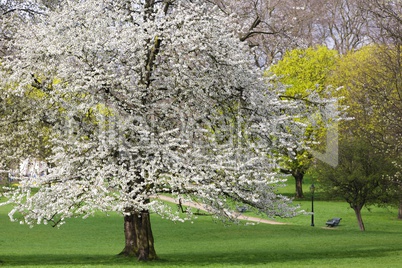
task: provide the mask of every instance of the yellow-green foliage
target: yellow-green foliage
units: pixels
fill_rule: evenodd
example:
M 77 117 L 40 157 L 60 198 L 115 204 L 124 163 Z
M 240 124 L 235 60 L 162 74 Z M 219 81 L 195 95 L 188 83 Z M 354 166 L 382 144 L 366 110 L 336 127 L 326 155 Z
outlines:
M 288 86 L 284 94 L 284 97 L 304 99 L 306 100 L 312 92 L 316 92 L 323 97 L 328 98 L 328 91 L 322 92 L 330 85 L 329 78 L 336 67 L 337 62 L 339 58 L 337 51 L 331 50 L 324 46 L 318 46 L 304 49 L 297 49 L 287 52 L 281 60 L 267 71 L 265 75 L 275 75 L 280 83 Z M 325 123 L 322 119 L 322 115 L 318 113 L 314 114 L 310 114 L 308 118 L 300 118 L 294 120 L 307 124 L 305 135 L 305 142 L 312 146 L 312 142 L 323 141 L 322 146 L 326 145 L 324 143 L 326 134 Z M 312 161 L 312 156 L 310 152 L 305 150 L 293 151 L 294 156 L 284 156 L 282 166 L 293 173 L 305 174 Z M 306 105 L 311 105 L 307 100 Z
M 345 90 L 342 92 L 348 96 L 352 97 L 350 94 L 360 88 L 360 92 L 364 88 L 374 87 L 381 88 L 379 87 L 385 88 L 394 87 L 395 74 L 389 70 L 389 66 L 395 63 L 392 62 L 397 60 L 397 55 L 392 54 L 396 54 L 388 48 L 374 45 L 370 45 L 364 47 L 359 50 L 350 52 L 341 58 L 337 65 L 337 67 L 331 78 L 331 82 L 336 85 L 343 86 Z
M 295 49 L 286 53 L 282 60 L 281 60 L 270 68 L 269 73 L 274 74 L 279 77 L 279 81 L 284 84 L 290 86 L 286 92 L 287 95 L 292 96 L 305 97 L 309 94 L 308 90 L 316 90 L 320 92 L 328 85 L 327 80 L 329 75 L 335 68 L 338 58 L 338 54 L 336 50 L 331 50 L 324 46 L 319 46 L 315 48 L 310 47 L 306 49 Z
M 58 78 L 53 78 L 49 84 L 48 80 L 47 82 L 45 77 L 38 76 L 34 76 L 32 85 L 27 88 L 29 89 L 25 92 L 25 96 L 29 98 L 36 99 L 42 99 L 46 97 L 47 95 L 46 91 L 50 91 L 53 90 L 55 85 L 61 84 L 62 81 Z
M 55 86 L 62 85 L 62 80 L 56 77 L 53 78 L 49 84 L 47 77 L 35 76 L 33 80 L 35 81 L 26 93 L 27 98 L 42 99 L 47 97 L 47 91 L 56 90 Z M 100 114 L 104 116 L 113 116 L 112 110 L 104 104 L 99 103 L 85 113 L 86 119 L 96 122 L 94 114 Z M 71 96 L 63 95 L 64 100 L 68 101 L 72 99 Z M 87 97 L 87 93 L 80 93 L 82 94 L 77 96 L 80 98 L 83 98 Z M 59 108 L 60 113 L 64 111 L 63 108 Z
M 278 77 L 278 81 L 289 86 L 284 94 L 289 97 L 294 97 L 302 99 L 306 98 L 314 91 L 320 94 L 328 94 L 328 92 L 323 93 L 324 89 L 332 85 L 331 77 L 337 66 L 339 60 L 339 56 L 337 51 L 329 49 L 324 46 L 318 46 L 314 48 L 310 47 L 305 49 L 295 49 L 286 53 L 282 60 L 272 66 L 266 74 L 270 75 L 274 74 Z M 322 120 L 318 114 L 310 114 L 308 121 L 304 117 L 297 121 L 307 123 L 306 137 L 311 140 L 322 140 L 326 133 Z M 308 123 L 313 120 L 314 125 Z M 316 127 L 322 124 L 322 127 Z M 325 95 L 324 97 L 332 97 Z M 304 155 L 301 159 L 305 159 Z
M 387 133 L 386 137 L 393 132 L 392 125 L 398 122 L 398 118 L 402 112 L 400 92 L 399 84 L 402 78 L 401 66 L 400 59 L 402 58 L 401 49 L 397 47 L 393 47 L 374 45 L 370 45 L 364 47 L 359 50 L 351 52 L 341 58 L 331 79 L 333 83 L 339 86 L 343 86 L 342 95 L 346 96 L 345 101 L 349 108 L 348 113 L 356 119 L 351 122 L 347 122 L 347 128 L 359 135 L 363 132 L 368 133 Z

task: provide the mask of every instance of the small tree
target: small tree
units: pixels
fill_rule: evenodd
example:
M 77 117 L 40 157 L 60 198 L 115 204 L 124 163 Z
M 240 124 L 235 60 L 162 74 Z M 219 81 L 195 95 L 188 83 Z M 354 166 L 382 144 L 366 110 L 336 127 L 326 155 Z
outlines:
M 391 170 L 393 169 L 391 162 L 387 160 L 387 157 L 379 153 L 368 143 L 362 139 L 354 138 L 345 138 L 341 143 L 340 148 L 339 165 L 334 168 L 322 163 L 319 168 L 320 172 L 320 182 L 326 190 L 329 196 L 343 198 L 350 206 L 354 211 L 361 231 L 365 230 L 361 211 L 364 206 L 375 204 L 380 204 L 384 199 L 387 194 L 386 190 L 387 188 L 386 178 L 387 174 L 392 174 Z

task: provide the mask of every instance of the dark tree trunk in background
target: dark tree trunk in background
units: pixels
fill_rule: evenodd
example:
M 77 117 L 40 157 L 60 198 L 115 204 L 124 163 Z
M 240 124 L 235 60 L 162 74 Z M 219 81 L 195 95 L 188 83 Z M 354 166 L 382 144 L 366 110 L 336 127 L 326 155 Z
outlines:
M 352 207 L 355 212 L 355 214 L 357 218 L 358 224 L 361 231 L 365 231 L 365 228 L 361 214 L 361 207 L 355 206 L 356 207 Z
M 295 179 L 295 198 L 304 198 L 303 190 L 302 185 L 303 187 L 303 180 L 305 172 L 306 171 L 302 168 L 300 169 L 280 169 L 281 172 L 285 174 L 291 174 Z
M 303 182 L 304 174 L 300 172 L 293 172 L 292 175 L 295 179 L 295 184 L 296 196 L 294 197 L 298 198 L 302 198 L 304 197 L 303 190 L 302 185 L 303 187 Z
M 125 248 L 123 250 L 120 255 L 136 257 L 138 260 L 142 261 L 155 260 L 157 257 L 156 252 L 154 246 L 154 240 L 151 227 L 151 224 L 149 211 L 144 211 L 140 212 L 132 212 L 131 214 L 124 217 Z
M 402 220 L 402 198 L 401 196 L 399 203 L 398 215 L 398 219 Z

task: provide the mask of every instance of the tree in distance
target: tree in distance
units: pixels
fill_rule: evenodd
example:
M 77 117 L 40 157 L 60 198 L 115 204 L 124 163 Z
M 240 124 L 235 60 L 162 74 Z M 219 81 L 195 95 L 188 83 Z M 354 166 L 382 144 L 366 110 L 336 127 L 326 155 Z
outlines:
M 330 197 L 341 197 L 348 203 L 355 213 L 360 230 L 365 232 L 365 227 L 361 213 L 362 207 L 377 204 L 381 204 L 387 195 L 387 188 L 385 176 L 394 174 L 395 168 L 386 156 L 379 153 L 368 143 L 364 139 L 348 137 L 341 141 L 339 159 L 339 165 L 336 167 L 331 167 L 324 163 L 318 164 L 320 183 Z
M 391 159 L 400 173 L 401 160 L 402 128 L 400 123 L 402 115 L 402 90 L 400 84 L 402 72 L 401 58 L 402 56 L 400 45 L 372 44 L 347 54 L 342 57 L 331 77 L 333 83 L 343 87 L 341 94 L 345 96 L 343 101 L 345 105 L 349 106 L 348 112 L 354 119 L 343 126 L 342 130 L 350 135 L 357 136 L 364 138 L 367 143 L 371 144 L 374 151 Z M 400 206 L 399 218 L 402 218 L 402 209 L 401 180 L 397 175 L 388 177 L 394 186 L 389 189 L 387 202 L 397 204 Z
M 282 157 L 281 172 L 292 175 L 295 180 L 295 198 L 304 198 L 302 186 L 304 177 L 306 173 L 315 159 L 313 156 L 311 149 L 317 149 L 322 148 L 325 144 L 325 139 L 328 127 L 331 123 L 345 117 L 340 110 L 335 110 L 335 113 L 326 112 L 326 106 L 331 98 L 336 104 L 335 90 L 329 86 L 328 80 L 335 67 L 338 60 L 338 54 L 335 50 L 331 50 L 324 46 L 318 46 L 315 48 L 311 47 L 304 49 L 295 49 L 286 53 L 284 57 L 269 69 L 269 73 L 276 75 L 281 83 L 288 85 L 285 92 L 280 97 L 284 99 L 292 99 L 299 100 L 306 108 L 305 114 L 296 120 L 307 125 L 305 134 L 305 138 L 302 145 L 289 151 L 288 147 L 281 148 L 278 152 Z M 320 101 L 311 101 L 311 99 L 317 99 Z

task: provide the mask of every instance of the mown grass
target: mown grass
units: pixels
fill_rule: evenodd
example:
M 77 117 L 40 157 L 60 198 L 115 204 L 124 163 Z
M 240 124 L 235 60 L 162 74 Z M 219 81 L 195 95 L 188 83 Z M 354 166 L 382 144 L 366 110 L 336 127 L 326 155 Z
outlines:
M 72 219 L 59 229 L 48 226 L 37 226 L 33 228 L 9 222 L 7 215 L 10 207 L 0 207 L 0 267 L 185 267 L 356 267 L 402 267 L 402 222 L 396 219 L 396 209 L 373 208 L 371 212 L 364 210 L 363 215 L 367 229 L 366 233 L 359 231 L 353 211 L 343 202 L 329 202 L 320 200 L 315 202 L 315 227 L 310 227 L 311 215 L 302 215 L 292 219 L 276 219 L 289 223 L 285 225 L 268 225 L 264 224 L 250 225 L 235 225 L 225 226 L 208 216 L 201 216 L 193 223 L 173 223 L 152 215 L 152 222 L 155 239 L 155 245 L 160 260 L 147 263 L 139 263 L 133 260 L 117 256 L 124 244 L 122 217 L 114 214 L 108 216 L 100 214 L 86 220 Z M 325 228 L 325 221 L 334 216 L 342 217 L 341 226 L 331 229 Z M 308 200 L 298 200 L 303 209 L 309 210 L 312 203 Z

